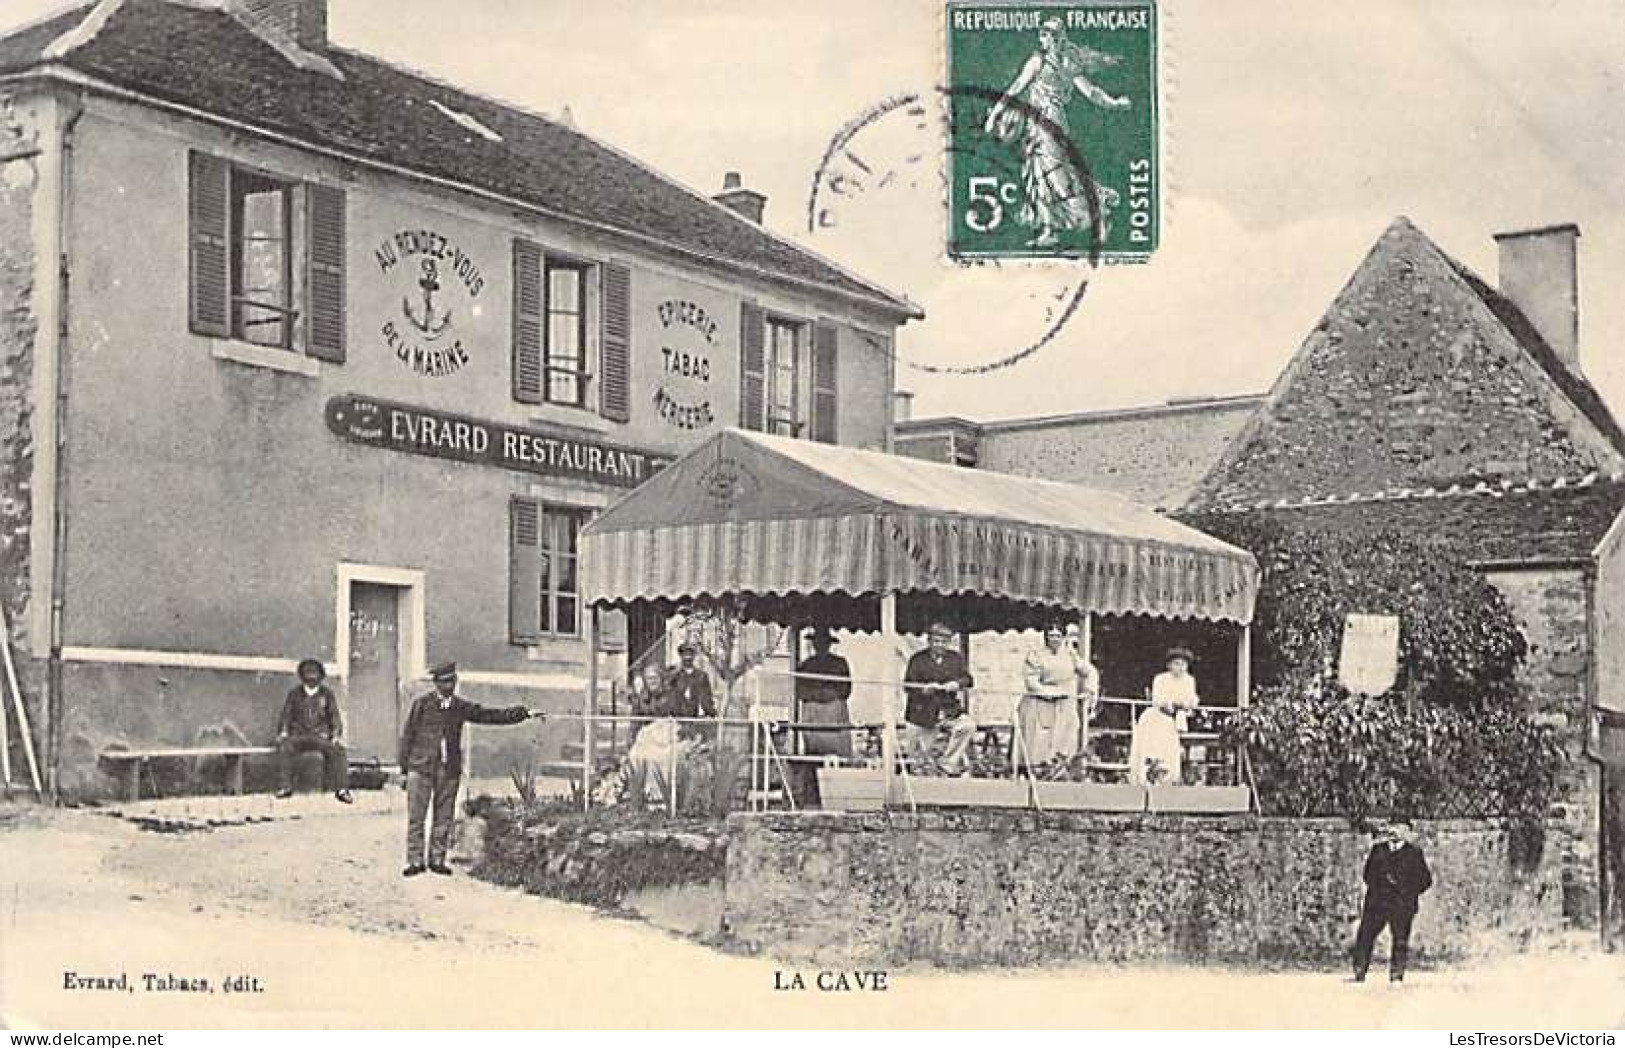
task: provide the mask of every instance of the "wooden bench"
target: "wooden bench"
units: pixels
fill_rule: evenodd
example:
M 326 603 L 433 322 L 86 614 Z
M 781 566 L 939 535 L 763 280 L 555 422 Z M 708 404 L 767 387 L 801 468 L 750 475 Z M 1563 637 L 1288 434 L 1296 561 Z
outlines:
M 99 757 L 116 766 L 126 799 L 133 802 L 140 799 L 141 772 L 149 761 L 157 759 L 197 759 L 217 757 L 225 761 L 226 787 L 231 794 L 240 795 L 243 791 L 243 760 L 250 756 L 275 754 L 276 748 L 261 746 L 204 746 L 130 750 L 103 750 Z

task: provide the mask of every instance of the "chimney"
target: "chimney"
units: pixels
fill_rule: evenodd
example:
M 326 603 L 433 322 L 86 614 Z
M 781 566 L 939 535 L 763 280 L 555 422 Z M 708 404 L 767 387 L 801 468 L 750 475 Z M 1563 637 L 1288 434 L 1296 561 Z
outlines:
M 250 22 L 261 30 L 274 34 L 304 51 L 319 55 L 328 48 L 328 23 L 327 0 L 229 0 L 229 6 L 239 13 L 244 21 Z
M 915 394 L 910 391 L 898 389 L 893 392 L 893 423 L 903 423 L 911 421 L 913 417 L 913 402 Z
M 722 191 L 715 195 L 712 199 L 754 223 L 761 224 L 765 208 L 766 198 L 763 194 L 744 188 L 740 172 L 730 171 L 725 174 Z
M 1539 228 L 1496 234 L 1494 238 L 1499 248 L 1499 281 L 1501 293 L 1520 310 L 1565 364 L 1576 373 L 1580 373 L 1577 259 L 1577 242 L 1580 232 L 1576 224 L 1566 223 Z

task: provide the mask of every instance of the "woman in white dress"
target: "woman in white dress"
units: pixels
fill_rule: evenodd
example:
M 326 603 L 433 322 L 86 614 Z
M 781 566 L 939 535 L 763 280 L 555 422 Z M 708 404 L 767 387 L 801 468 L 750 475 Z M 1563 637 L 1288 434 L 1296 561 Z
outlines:
M 1134 727 L 1129 756 L 1129 781 L 1143 785 L 1159 782 L 1176 784 L 1182 781 L 1182 757 L 1181 732 L 1185 729 L 1188 713 L 1198 706 L 1195 677 L 1188 672 L 1193 658 L 1188 648 L 1174 648 L 1167 653 L 1167 671 L 1155 675 L 1151 690 L 1151 706 L 1140 715 Z
M 1058 624 L 1052 624 L 1044 630 L 1044 648 L 1029 654 L 1025 661 L 1023 677 L 1025 693 L 1018 704 L 1017 726 L 1020 737 L 1016 763 L 1023 768 L 1045 763 L 1055 757 L 1069 758 L 1076 753 L 1079 739 L 1078 703 L 1079 681 L 1084 672 L 1082 660 L 1066 641 L 1065 628 Z

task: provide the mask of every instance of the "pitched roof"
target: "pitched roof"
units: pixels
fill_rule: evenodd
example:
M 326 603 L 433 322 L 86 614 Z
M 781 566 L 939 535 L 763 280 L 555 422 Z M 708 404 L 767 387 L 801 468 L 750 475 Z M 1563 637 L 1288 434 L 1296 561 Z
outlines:
M 1561 362 L 1517 308 L 1447 255 L 1405 218 L 1399 218 L 1382 234 L 1280 376 L 1264 404 L 1199 485 L 1193 503 L 1206 504 L 1317 497 L 1353 492 L 1447 485 L 1465 476 L 1488 475 L 1519 480 L 1625 469 L 1625 436 L 1588 380 Z
M 93 81 L 363 160 L 402 169 L 522 203 L 561 220 L 644 242 L 655 242 L 694 258 L 832 291 L 900 318 L 924 316 L 916 305 L 759 226 L 571 127 L 504 103 L 485 98 L 357 52 L 331 46 L 323 55 L 341 73 L 341 79 L 298 67 L 224 10 L 165 0 L 122 0 L 101 25 L 54 61 Z M 53 65 L 48 46 L 92 16 L 89 4 L 0 38 L 0 76 Z
M 1207 519 L 1238 513 L 1268 516 L 1296 529 L 1328 530 L 1347 533 L 1392 529 L 1450 543 L 1469 562 L 1519 564 L 1544 561 L 1589 559 L 1625 508 L 1625 476 L 1604 478 L 1588 477 L 1510 487 L 1490 482 L 1421 491 L 1400 491 L 1360 495 L 1344 500 L 1269 504 L 1183 512 L 1178 517 L 1199 527 Z

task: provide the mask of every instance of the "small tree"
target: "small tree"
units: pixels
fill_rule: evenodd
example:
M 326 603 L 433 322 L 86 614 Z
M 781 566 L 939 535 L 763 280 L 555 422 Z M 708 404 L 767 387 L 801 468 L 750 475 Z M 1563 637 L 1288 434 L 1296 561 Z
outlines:
M 720 815 L 730 810 L 736 787 L 750 757 L 750 742 L 747 731 L 725 726 L 721 721 L 742 719 L 748 711 L 748 704 L 740 686 L 745 677 L 772 656 L 783 634 L 779 627 L 767 627 L 765 643 L 754 651 L 747 647 L 747 622 L 743 600 L 731 600 L 698 602 L 681 610 L 688 639 L 697 645 L 722 685 L 721 694 L 716 704 L 715 744 L 712 753 L 710 796 L 712 813 Z

